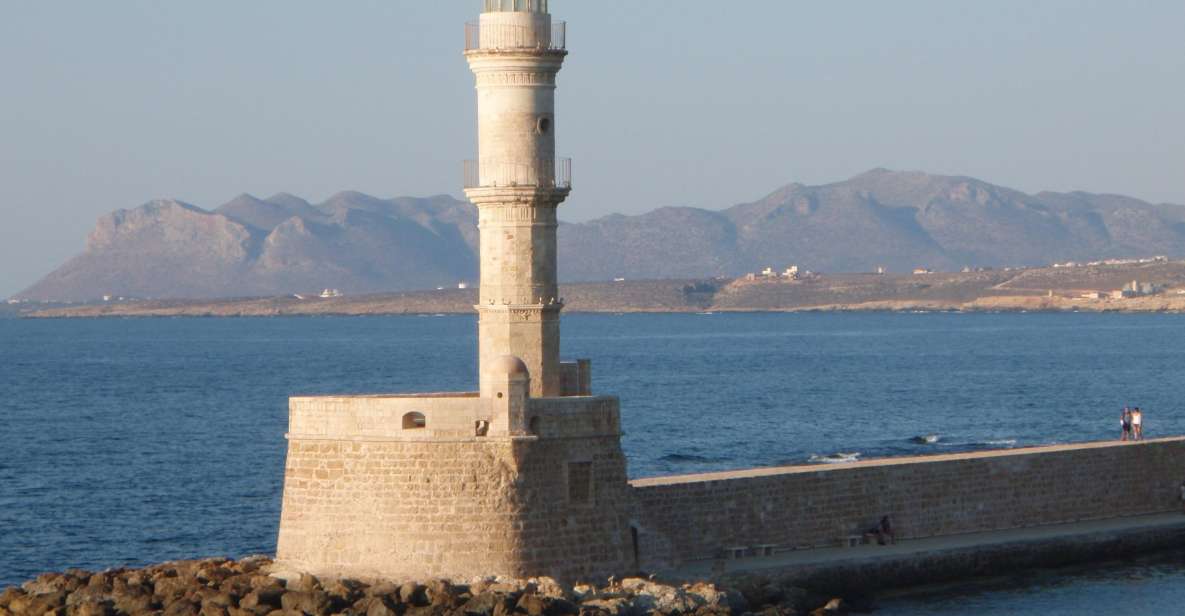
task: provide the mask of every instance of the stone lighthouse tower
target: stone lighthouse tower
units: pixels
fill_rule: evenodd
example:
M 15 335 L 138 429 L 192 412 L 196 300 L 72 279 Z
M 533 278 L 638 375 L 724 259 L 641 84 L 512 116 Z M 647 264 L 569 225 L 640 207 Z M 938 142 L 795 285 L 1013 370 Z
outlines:
M 531 395 L 538 397 L 557 396 L 561 393 L 559 353 L 559 314 L 563 304 L 557 290 L 556 209 L 570 191 L 570 162 L 555 157 L 556 129 L 554 96 L 557 76 L 565 56 L 565 23 L 552 21 L 546 0 L 485 0 L 480 22 L 468 24 L 466 58 L 475 75 L 478 98 L 478 158 L 466 164 L 466 195 L 479 209 L 481 272 L 479 315 L 480 390 L 484 396 L 493 394 L 491 366 L 503 355 L 519 356 L 531 373 Z
M 554 101 L 556 78 L 566 54 L 564 23 L 551 21 L 547 0 L 484 0 L 484 13 L 467 27 L 465 59 L 476 76 L 479 126 L 478 158 L 466 164 L 466 195 L 478 206 L 480 227 L 479 384 L 478 392 L 292 398 L 277 559 L 288 566 L 319 575 L 415 579 L 508 575 L 590 579 L 629 570 L 637 564 L 638 547 L 630 526 L 634 503 L 621 447 L 619 402 L 616 397 L 592 395 L 589 361 L 560 362 L 560 300 L 557 288 L 556 209 L 570 191 L 570 162 L 555 157 L 556 123 Z

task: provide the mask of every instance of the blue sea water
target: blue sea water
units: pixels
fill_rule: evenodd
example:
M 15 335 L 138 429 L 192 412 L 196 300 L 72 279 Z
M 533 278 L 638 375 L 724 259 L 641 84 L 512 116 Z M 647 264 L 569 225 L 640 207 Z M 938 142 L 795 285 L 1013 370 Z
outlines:
M 296 394 L 457 391 L 475 388 L 475 318 L 425 316 L 343 318 L 40 320 L 0 319 L 0 588 L 45 571 L 74 566 L 97 568 L 207 555 L 235 556 L 274 551 L 284 456 L 288 396 Z M 1006 314 L 883 314 L 765 314 L 567 315 L 564 319 L 564 356 L 593 358 L 594 390 L 620 396 L 630 474 L 635 477 L 784 464 L 1117 438 L 1119 409 L 1126 404 L 1143 406 L 1148 436 L 1185 433 L 1185 318 L 1172 315 Z M 1145 585 L 1171 587 L 1177 601 L 1185 601 L 1183 569 L 1159 565 L 1143 578 Z M 1057 594 L 1043 587 L 977 598 L 1007 606 Z M 914 443 L 912 436 L 938 434 L 934 444 Z

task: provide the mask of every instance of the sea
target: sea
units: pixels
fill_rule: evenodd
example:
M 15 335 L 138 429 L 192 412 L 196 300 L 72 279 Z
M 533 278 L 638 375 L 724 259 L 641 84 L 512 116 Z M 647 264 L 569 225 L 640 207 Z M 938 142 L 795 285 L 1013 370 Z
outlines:
M 476 323 L 474 316 L 427 316 L 61 320 L 0 319 L 0 588 L 67 566 L 98 569 L 184 558 L 274 553 L 281 494 L 289 395 L 459 391 L 475 389 Z M 1185 317 L 1167 314 L 709 313 L 701 314 L 570 314 L 564 316 L 562 347 L 565 358 L 592 358 L 594 392 L 619 396 L 631 477 L 793 464 L 824 464 L 880 457 L 994 449 L 1118 438 L 1120 408 L 1136 404 L 1144 409 L 1147 436 L 1185 434 Z M 1185 556 L 1170 553 L 1151 560 L 1018 575 L 883 599 L 878 610 L 882 614 L 976 614 L 1185 613 Z

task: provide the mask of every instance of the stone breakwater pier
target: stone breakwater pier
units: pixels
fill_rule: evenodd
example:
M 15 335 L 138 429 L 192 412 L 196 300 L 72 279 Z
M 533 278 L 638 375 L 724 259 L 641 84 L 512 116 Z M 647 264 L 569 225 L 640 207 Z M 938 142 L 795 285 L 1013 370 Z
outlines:
M 1008 555 L 1034 553 L 1064 535 L 1091 544 L 1073 525 L 1111 520 L 1150 520 L 1096 531 L 1133 537 L 1145 527 L 1158 536 L 1177 535 L 1173 523 L 1145 518 L 1179 510 L 1178 487 L 1185 476 L 1185 439 L 1167 439 L 1128 444 L 1100 443 L 861 462 L 824 467 L 788 467 L 627 481 L 618 398 L 593 393 L 590 361 L 560 359 L 560 314 L 564 306 L 557 287 L 557 210 L 572 190 L 571 161 L 556 157 L 556 86 L 567 52 L 566 24 L 551 18 L 548 0 L 483 0 L 481 17 L 466 28 L 465 58 L 474 76 L 478 105 L 478 158 L 465 165 L 465 192 L 479 212 L 481 281 L 478 299 L 478 389 L 474 392 L 292 398 L 277 558 L 280 567 L 321 577 L 460 580 L 489 575 L 522 578 L 544 576 L 569 582 L 647 571 L 678 577 L 716 577 L 757 570 L 820 578 L 870 548 L 851 548 L 835 557 L 829 550 L 855 543 L 886 514 L 892 518 L 901 546 L 875 553 L 880 577 L 894 580 L 893 570 L 973 571 L 942 550 L 993 546 L 995 567 L 1021 562 Z M 1037 537 L 1014 536 L 1016 546 L 1000 551 L 998 534 L 1061 526 L 1063 530 Z
M 1185 516 L 1179 488 L 1185 477 L 1185 438 L 1176 437 L 1138 442 L 1102 442 L 944 455 L 873 460 L 828 466 L 798 466 L 636 480 L 631 484 L 640 507 L 636 519 L 647 525 L 643 567 L 675 579 L 714 579 L 733 586 L 771 583 L 847 595 L 1013 572 L 1018 569 L 1100 561 L 1185 546 Z M 861 532 L 876 526 L 881 515 L 892 516 L 897 543 L 885 546 L 866 543 Z
M 595 580 L 519 579 L 482 575 L 464 579 L 354 577 L 328 574 L 317 577 L 263 557 L 167 563 L 146 568 L 48 574 L 0 593 L 0 616 L 163 614 L 171 616 L 328 616 L 332 614 L 379 616 L 685 616 L 837 614 L 874 605 L 877 591 L 1136 555 L 1185 546 L 1185 514 L 1180 509 L 1177 477 L 1185 471 L 1185 437 L 1130 443 L 1095 443 L 914 458 L 875 460 L 831 466 L 801 466 L 635 480 L 628 485 L 639 560 L 658 575 Z M 309 475 L 331 483 L 368 465 L 363 456 L 339 464 L 333 447 L 317 451 Z M 856 541 L 884 510 L 898 517 L 896 544 L 884 546 Z

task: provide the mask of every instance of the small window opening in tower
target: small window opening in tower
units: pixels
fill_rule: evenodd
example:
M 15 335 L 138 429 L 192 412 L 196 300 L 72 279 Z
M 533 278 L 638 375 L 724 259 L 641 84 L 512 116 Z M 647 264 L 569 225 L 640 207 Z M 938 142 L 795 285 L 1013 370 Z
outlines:
M 551 119 L 547 117 L 541 117 L 538 121 L 537 129 L 540 134 L 548 134 L 551 128 Z
M 415 429 L 421 429 L 426 428 L 426 418 L 424 414 L 417 412 L 411 412 L 404 415 L 402 419 L 402 427 L 404 430 Z
M 592 462 L 569 462 L 568 467 L 568 499 L 570 504 L 577 505 L 589 504 L 592 500 Z
M 534 435 L 539 435 L 540 424 L 541 422 L 540 417 L 536 415 L 530 418 L 528 425 L 528 430 L 529 434 Z
M 479 437 L 483 437 L 488 435 L 490 425 L 489 421 L 485 420 L 477 420 L 475 423 L 475 435 Z

